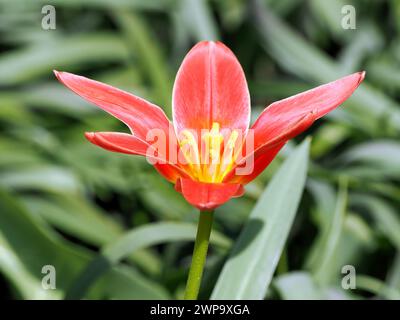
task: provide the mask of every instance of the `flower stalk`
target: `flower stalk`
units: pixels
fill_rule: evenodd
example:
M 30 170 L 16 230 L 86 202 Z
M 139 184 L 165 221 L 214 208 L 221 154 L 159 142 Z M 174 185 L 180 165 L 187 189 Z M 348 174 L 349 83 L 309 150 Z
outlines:
M 200 211 L 197 233 L 194 248 L 192 259 L 184 297 L 185 300 L 196 300 L 198 296 L 199 291 L 203 272 L 206 260 L 213 220 L 213 211 Z

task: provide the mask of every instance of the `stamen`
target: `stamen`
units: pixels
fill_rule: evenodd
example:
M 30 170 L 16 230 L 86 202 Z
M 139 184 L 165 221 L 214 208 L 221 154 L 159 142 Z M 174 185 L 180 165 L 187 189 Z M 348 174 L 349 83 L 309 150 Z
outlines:
M 222 182 L 227 173 L 230 171 L 238 154 L 235 149 L 236 143 L 239 137 L 239 130 L 233 130 L 224 145 L 224 137 L 220 131 L 220 123 L 214 122 L 210 130 L 202 135 L 201 139 L 202 143 L 201 153 L 196 139 L 192 132 L 188 130 L 184 130 L 180 133 L 182 138 L 179 143 L 181 147 L 182 153 L 188 164 L 188 173 L 199 181 L 206 182 Z
M 203 166 L 203 177 L 212 182 L 215 182 L 218 171 L 219 161 L 220 163 L 221 148 L 221 144 L 224 140 L 223 136 L 220 132 L 220 126 L 218 122 L 214 122 L 211 129 L 209 133 L 204 134 L 203 138 L 205 142 L 206 148 L 208 151 L 208 155 L 211 160 L 211 164 L 206 158 L 206 163 L 209 163 L 209 165 Z
M 179 143 L 181 147 L 182 153 L 186 160 L 191 170 L 191 173 L 196 177 L 200 178 L 201 173 L 200 166 L 200 161 L 199 150 L 197 142 L 192 132 L 188 130 L 184 130 L 180 133 L 184 138 Z
M 232 167 L 235 161 L 238 154 L 238 153 L 234 154 L 234 151 L 239 134 L 238 130 L 233 130 L 228 140 L 224 149 L 223 157 L 221 162 L 219 174 L 219 178 L 218 182 L 222 182 L 222 181 L 225 176 L 230 170 Z
M 228 140 L 227 144 L 227 148 L 231 149 L 232 151 L 234 148 L 236 143 L 237 137 L 238 139 L 239 134 L 237 130 L 233 130 Z

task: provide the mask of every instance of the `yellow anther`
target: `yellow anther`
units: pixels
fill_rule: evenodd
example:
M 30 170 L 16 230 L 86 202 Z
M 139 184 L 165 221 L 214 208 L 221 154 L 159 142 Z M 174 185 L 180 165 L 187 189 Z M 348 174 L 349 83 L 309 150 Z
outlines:
M 180 135 L 183 136 L 179 143 L 181 147 L 182 153 L 185 159 L 191 170 L 191 172 L 194 176 L 199 178 L 201 175 L 199 150 L 197 142 L 192 132 L 188 130 L 183 130 Z
M 213 122 L 212 127 L 210 131 L 210 134 L 213 135 L 218 135 L 219 133 L 220 127 L 219 123 L 215 122 Z
M 239 135 L 238 131 L 237 130 L 233 130 L 227 142 L 227 148 L 232 149 L 234 149 L 237 139 Z
M 189 151 L 190 159 L 188 162 L 191 164 L 199 164 L 200 162 L 199 154 L 199 150 L 197 142 L 193 134 L 188 130 L 183 130 L 181 134 L 185 137 L 180 142 L 181 147 L 186 147 L 187 149 L 185 150 Z M 188 155 L 188 152 L 186 152 L 185 155 Z
M 187 130 L 183 130 L 180 134 L 180 144 L 182 152 L 189 167 L 188 169 L 190 174 L 195 178 L 203 182 L 222 182 L 224 177 L 232 167 L 237 156 L 237 152 L 235 148 L 239 135 L 238 130 L 233 130 L 226 141 L 220 131 L 220 123 L 214 122 L 210 130 L 202 135 L 201 140 L 202 140 L 201 151 L 197 140 L 191 131 Z
M 233 165 L 235 161 L 238 154 L 238 152 L 234 153 L 237 140 L 239 136 L 239 134 L 238 130 L 233 130 L 225 146 L 223 155 L 220 167 L 219 169 L 218 182 L 221 182 L 228 172 L 229 172 Z
M 223 140 L 223 136 L 220 132 L 220 127 L 219 123 L 215 122 L 214 122 L 210 131 L 204 134 L 203 137 L 206 147 L 206 149 L 209 153 L 209 157 L 213 160 L 218 160 L 218 159 L 220 155 L 221 144 Z
M 204 158 L 204 164 L 202 170 L 203 178 L 211 182 L 215 181 L 218 173 L 218 169 L 221 155 L 221 145 L 224 139 L 222 134 L 220 132 L 220 127 L 219 123 L 215 122 L 212 125 L 211 130 L 203 135 L 202 140 L 203 138 L 205 149 L 205 153 L 202 154 Z M 211 159 L 211 162 L 208 160 Z
M 210 153 L 210 157 L 212 160 L 216 160 L 218 159 L 220 154 L 219 151 L 215 150 L 216 149 L 212 149 L 208 152 Z

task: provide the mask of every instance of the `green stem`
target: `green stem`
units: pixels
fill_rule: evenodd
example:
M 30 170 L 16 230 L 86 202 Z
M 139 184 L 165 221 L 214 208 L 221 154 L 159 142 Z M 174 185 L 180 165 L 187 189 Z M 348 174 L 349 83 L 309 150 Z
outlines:
M 207 254 L 213 219 L 213 211 L 200 211 L 197 233 L 194 248 L 191 265 L 187 282 L 184 299 L 187 300 L 195 300 L 197 299 L 206 258 Z

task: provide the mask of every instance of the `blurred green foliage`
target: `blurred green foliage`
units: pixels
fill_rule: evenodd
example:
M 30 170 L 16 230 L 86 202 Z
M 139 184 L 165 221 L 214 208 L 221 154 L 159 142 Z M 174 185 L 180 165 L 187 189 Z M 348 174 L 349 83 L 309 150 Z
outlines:
M 144 159 L 107 152 L 88 143 L 83 136 L 83 131 L 128 131 L 121 123 L 75 96 L 55 80 L 52 69 L 70 71 L 125 89 L 162 106 L 167 114 L 171 115 L 171 92 L 174 76 L 185 54 L 195 42 L 206 39 L 221 40 L 231 48 L 241 62 L 250 86 L 253 119 L 269 103 L 359 70 L 367 70 L 366 80 L 350 100 L 306 133 L 313 136 L 306 187 L 293 224 L 289 221 L 290 233 L 265 298 L 356 299 L 374 296 L 391 299 L 399 297 L 400 279 L 400 2 L 395 0 L 308 0 L 220 0 L 113 0 L 53 0 L 57 15 L 56 30 L 43 30 L 41 8 L 48 2 L 39 0 L 0 1 L 0 297 L 10 299 L 60 299 L 68 292 L 90 298 L 169 299 L 182 297 L 191 255 L 197 213 Z M 267 183 L 296 143 L 304 139 L 303 134 L 284 149 L 268 169 L 255 181 L 248 185 L 246 195 L 217 209 L 214 228 L 216 240 L 210 251 L 201 297 L 209 298 L 230 250 Z M 355 31 L 341 28 L 341 9 L 346 3 L 356 7 L 357 25 Z M 43 290 L 41 286 L 43 265 L 55 265 L 57 272 L 57 290 Z M 343 290 L 341 269 L 343 265 L 353 265 L 357 272 L 357 290 Z M 84 271 L 90 260 L 98 264 L 99 278 L 88 288 L 84 288 Z M 112 265 L 102 265 L 97 251 L 115 260 Z

